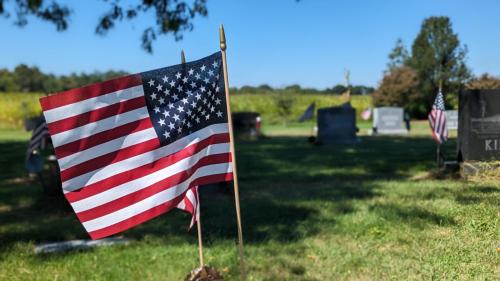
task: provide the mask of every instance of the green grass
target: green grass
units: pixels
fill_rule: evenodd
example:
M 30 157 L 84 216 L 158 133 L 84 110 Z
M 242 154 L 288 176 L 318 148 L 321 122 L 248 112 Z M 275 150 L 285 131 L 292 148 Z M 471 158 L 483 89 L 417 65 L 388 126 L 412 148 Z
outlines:
M 307 125 L 297 125 L 295 135 L 272 136 L 260 141 L 237 142 L 245 250 L 250 280 L 493 280 L 499 276 L 499 219 L 500 183 L 493 181 L 470 182 L 448 178 L 435 180 L 427 173 L 434 170 L 434 143 L 427 135 L 416 133 L 403 137 L 378 137 L 362 136 L 360 144 L 353 146 L 313 146 L 305 140 Z M 60 198 L 43 197 L 39 184 L 26 180 L 22 164 L 27 134 L 18 130 L 0 129 L 0 280 L 181 280 L 186 273 L 197 265 L 196 231 L 186 232 L 190 216 L 176 210 L 122 234 L 135 240 L 131 244 L 40 256 L 33 253 L 34 244 L 88 237 L 74 215 Z M 238 270 L 234 201 L 228 192 L 202 193 L 202 218 L 206 261 L 224 272 L 227 280 L 238 280 Z M 453 151 L 454 139 L 447 147 Z

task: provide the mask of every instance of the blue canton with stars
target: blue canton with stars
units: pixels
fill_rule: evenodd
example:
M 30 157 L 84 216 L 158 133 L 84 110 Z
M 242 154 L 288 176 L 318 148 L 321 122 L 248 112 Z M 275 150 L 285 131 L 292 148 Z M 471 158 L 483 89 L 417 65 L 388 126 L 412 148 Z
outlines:
M 166 145 L 210 125 L 218 123 L 227 123 L 227 117 L 221 53 L 218 52 L 212 55 L 196 61 L 141 73 L 148 111 L 152 123 L 162 145 Z

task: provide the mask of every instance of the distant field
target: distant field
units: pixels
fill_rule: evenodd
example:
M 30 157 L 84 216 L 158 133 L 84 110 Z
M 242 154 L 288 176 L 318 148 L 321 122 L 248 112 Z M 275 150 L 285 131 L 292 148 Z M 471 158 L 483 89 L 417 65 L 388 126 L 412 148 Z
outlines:
M 292 123 L 298 120 L 305 110 L 311 103 L 316 102 L 316 107 L 318 108 L 339 105 L 345 101 L 339 96 L 314 94 L 279 93 L 281 94 L 240 94 L 231 96 L 231 104 L 233 112 L 248 111 L 255 111 L 260 113 L 265 123 L 282 125 L 288 123 Z M 0 125 L 20 128 L 22 125 L 23 116 L 37 116 L 41 111 L 38 99 L 43 96 L 42 94 L 12 93 L 0 93 Z M 371 96 L 353 96 L 352 101 L 352 106 L 356 108 L 358 117 L 361 111 L 370 106 L 371 100 Z M 277 104 L 284 99 L 291 104 L 290 113 L 285 115 L 280 115 L 280 108 Z

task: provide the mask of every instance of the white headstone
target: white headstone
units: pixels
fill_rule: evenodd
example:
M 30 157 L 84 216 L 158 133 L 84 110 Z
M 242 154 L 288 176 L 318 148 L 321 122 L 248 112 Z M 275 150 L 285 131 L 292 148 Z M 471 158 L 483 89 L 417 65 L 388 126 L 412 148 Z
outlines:
M 374 109 L 373 122 L 373 133 L 378 134 L 405 134 L 408 132 L 404 124 L 404 109 L 400 107 L 379 107 Z
M 458 110 L 446 110 L 445 115 L 446 113 L 446 122 L 448 130 L 458 130 Z

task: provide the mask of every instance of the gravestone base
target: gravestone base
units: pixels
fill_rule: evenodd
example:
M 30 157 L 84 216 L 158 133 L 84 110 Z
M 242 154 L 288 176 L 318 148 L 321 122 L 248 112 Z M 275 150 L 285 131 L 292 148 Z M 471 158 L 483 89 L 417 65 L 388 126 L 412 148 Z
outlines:
M 461 163 L 460 164 L 460 173 L 461 177 L 466 179 L 472 177 L 481 177 L 492 178 L 492 179 L 496 178 L 500 179 L 500 161 L 491 162 L 471 161 L 466 161 Z

